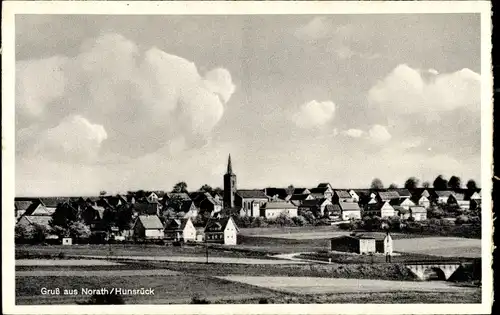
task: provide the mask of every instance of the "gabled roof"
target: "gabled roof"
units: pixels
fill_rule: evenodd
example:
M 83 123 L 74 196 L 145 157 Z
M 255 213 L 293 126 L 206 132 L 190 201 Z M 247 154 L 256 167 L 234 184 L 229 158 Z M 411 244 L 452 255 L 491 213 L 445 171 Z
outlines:
M 329 204 L 325 206 L 325 212 L 330 213 L 340 213 L 342 210 L 340 206 L 341 205 L 335 204 Z
M 412 213 L 426 213 L 427 211 L 424 207 L 418 206 L 413 206 L 409 208 Z
M 27 210 L 32 203 L 32 201 L 16 201 L 14 202 L 15 210 Z
M 99 216 L 99 219 L 103 219 L 104 214 L 105 210 L 105 208 L 100 206 L 90 206 L 90 208 L 94 210 Z
M 316 187 L 321 188 L 326 188 L 331 187 L 330 183 L 321 183 Z
M 49 216 L 40 216 L 37 215 L 33 216 L 23 216 L 32 224 L 36 224 L 41 226 L 48 227 L 50 226 L 51 217 Z
M 295 194 L 291 195 L 291 196 L 289 200 L 306 200 L 309 196 L 309 194 Z
M 381 210 L 383 206 L 387 204 L 388 205 L 392 207 L 389 203 L 390 202 L 379 202 L 375 203 L 369 204 L 367 206 L 368 210 L 375 211 Z
M 351 194 L 347 191 L 343 190 L 335 190 L 334 194 L 338 196 L 340 198 L 348 198 L 348 199 L 352 198 Z
M 287 195 L 288 197 L 287 189 L 283 188 L 276 188 L 270 187 L 264 189 L 266 195 L 270 197 L 278 196 L 278 197 L 282 199 L 286 198 Z
M 451 195 L 458 201 L 464 201 L 465 197 L 466 196 L 462 193 L 452 193 Z
M 407 198 L 403 199 L 391 199 L 389 202 L 390 205 L 395 206 L 399 206 L 405 202 L 406 201 L 410 201 L 412 203 L 414 202 L 409 199 L 410 198 Z
M 342 210 L 345 211 L 360 211 L 360 208 L 358 204 L 354 202 L 346 202 L 340 201 L 339 204 Z
M 308 207 L 318 207 L 327 199 L 323 198 L 321 199 L 304 200 L 301 205 L 301 206 Z
M 165 230 L 183 230 L 190 219 L 191 218 L 185 218 L 181 219 L 170 219 L 166 221 L 165 226 Z
M 323 194 L 329 189 L 326 187 L 315 187 L 317 188 L 312 188 L 308 190 L 312 193 L 310 194 Z
M 392 199 L 399 199 L 400 197 L 400 195 L 395 191 L 389 191 L 385 192 L 379 191 L 378 194 L 379 198 L 384 201 L 388 201 Z
M 163 225 L 158 216 L 156 215 L 141 215 L 139 216 L 138 216 L 137 220 L 139 220 L 145 229 L 163 229 Z
M 223 217 L 225 218 L 211 219 L 208 221 L 204 231 L 207 232 L 223 232 L 228 224 L 229 220 L 232 220 L 234 225 L 236 228 L 236 230 L 239 230 L 234 221 L 231 217 Z
M 184 200 L 181 205 L 180 210 L 182 212 L 186 213 L 190 211 L 192 206 L 194 205 L 194 202 L 190 200 Z
M 445 191 L 439 190 L 441 191 L 436 190 L 435 193 L 438 197 L 442 197 L 447 198 L 452 194 L 453 194 L 453 191 L 449 190 L 443 190 Z
M 401 198 L 406 197 L 411 197 L 411 195 L 412 195 L 408 189 L 404 188 L 395 188 L 393 189 L 389 189 L 388 192 L 393 191 L 397 192 Z
M 387 235 L 387 233 L 379 232 L 360 232 L 358 233 L 354 233 L 350 235 L 351 237 L 359 239 L 374 239 L 380 241 L 385 239 Z
M 40 202 L 33 202 L 26 210 L 24 214 L 26 216 L 30 216 L 34 215 L 38 216 L 38 215 L 42 216 L 47 215 L 45 216 L 50 216 L 50 214 L 45 205 Z
M 67 197 L 43 197 L 38 199 L 47 207 L 57 207 L 60 203 L 69 202 L 69 198 Z
M 308 191 L 310 191 L 306 188 L 294 188 L 293 194 L 304 194 Z
M 250 199 L 269 199 L 267 195 L 265 194 L 263 190 L 238 190 L 237 193 L 241 198 Z
M 264 209 L 295 209 L 298 208 L 294 205 L 288 202 L 281 202 L 277 201 L 279 202 L 267 202 L 261 207 Z

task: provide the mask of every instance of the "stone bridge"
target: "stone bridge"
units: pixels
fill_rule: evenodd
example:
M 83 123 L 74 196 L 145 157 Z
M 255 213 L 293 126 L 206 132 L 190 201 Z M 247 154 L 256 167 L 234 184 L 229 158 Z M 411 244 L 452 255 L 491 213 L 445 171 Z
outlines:
M 461 262 L 457 262 L 455 261 L 451 262 L 443 261 L 435 261 L 437 262 L 429 261 L 425 261 L 421 262 L 415 262 L 407 263 L 406 267 L 421 280 L 448 280 L 453 274 L 461 265 Z

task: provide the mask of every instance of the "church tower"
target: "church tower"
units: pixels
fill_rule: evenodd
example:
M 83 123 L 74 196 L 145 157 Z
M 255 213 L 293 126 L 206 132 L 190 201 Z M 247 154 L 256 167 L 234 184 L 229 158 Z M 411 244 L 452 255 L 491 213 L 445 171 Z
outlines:
M 234 202 L 236 191 L 236 174 L 233 173 L 232 168 L 231 157 L 229 154 L 227 169 L 226 175 L 225 173 L 224 178 L 224 194 L 223 198 L 224 208 L 234 208 Z

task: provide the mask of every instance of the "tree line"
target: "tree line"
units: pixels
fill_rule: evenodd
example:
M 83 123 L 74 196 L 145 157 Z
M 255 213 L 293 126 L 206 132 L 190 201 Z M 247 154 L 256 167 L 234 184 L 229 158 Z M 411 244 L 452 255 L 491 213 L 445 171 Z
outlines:
M 432 188 L 439 190 L 445 190 L 449 189 L 453 190 L 462 188 L 462 182 L 460 177 L 454 175 L 447 179 L 442 175 L 438 175 L 435 179 L 432 184 Z M 420 180 L 415 177 L 410 177 L 404 183 L 403 187 L 407 189 L 424 188 L 431 188 L 431 183 L 425 180 L 420 186 Z M 385 188 L 382 182 L 379 178 L 374 178 L 371 183 L 370 188 L 373 189 L 383 189 Z M 479 188 L 475 180 L 469 179 L 466 184 L 466 189 L 473 191 Z M 400 188 L 397 184 L 393 183 L 387 188 L 391 189 Z

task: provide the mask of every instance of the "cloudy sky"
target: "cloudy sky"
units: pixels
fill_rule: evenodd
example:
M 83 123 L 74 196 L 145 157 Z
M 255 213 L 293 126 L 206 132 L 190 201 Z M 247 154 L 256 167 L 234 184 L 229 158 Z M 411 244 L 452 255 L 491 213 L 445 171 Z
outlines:
M 294 185 L 311 187 L 326 181 L 337 187 L 367 187 L 375 176 L 381 178 L 384 184 L 396 183 L 400 185 L 411 175 L 430 182 L 439 174 L 460 176 L 463 181 L 480 177 L 480 16 L 472 14 L 397 15 L 166 16 L 20 15 L 16 19 L 16 195 L 54 195 L 95 194 L 102 190 L 114 192 L 136 189 L 170 189 L 178 181 L 186 181 L 191 190 L 206 184 L 221 187 L 228 154 L 231 154 L 239 188 Z

